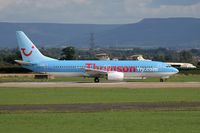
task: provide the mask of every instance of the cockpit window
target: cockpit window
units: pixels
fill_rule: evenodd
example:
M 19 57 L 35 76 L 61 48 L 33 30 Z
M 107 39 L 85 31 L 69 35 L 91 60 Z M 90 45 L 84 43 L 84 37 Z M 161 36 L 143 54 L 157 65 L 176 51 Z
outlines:
M 168 64 L 166 67 L 170 67 L 172 66 Z

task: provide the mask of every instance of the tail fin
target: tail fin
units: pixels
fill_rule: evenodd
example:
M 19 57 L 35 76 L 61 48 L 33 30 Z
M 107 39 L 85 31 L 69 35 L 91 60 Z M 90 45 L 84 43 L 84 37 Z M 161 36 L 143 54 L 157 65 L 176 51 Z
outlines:
M 23 31 L 17 31 L 16 34 L 17 40 L 19 47 L 22 57 L 23 61 L 28 62 L 35 63 L 39 62 L 43 62 L 52 60 L 56 60 L 51 58 L 50 58 L 43 55 L 36 47 L 32 42 L 25 34 Z

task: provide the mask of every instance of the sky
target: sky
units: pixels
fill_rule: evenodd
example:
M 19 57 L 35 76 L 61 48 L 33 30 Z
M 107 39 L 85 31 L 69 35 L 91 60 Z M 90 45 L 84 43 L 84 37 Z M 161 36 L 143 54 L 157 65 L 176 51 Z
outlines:
M 200 0 L 0 0 L 0 22 L 37 22 L 60 23 L 76 23 L 81 24 L 79 23 L 92 24 L 124 24 L 137 22 L 145 18 L 158 18 L 181 17 L 191 17 L 200 18 Z

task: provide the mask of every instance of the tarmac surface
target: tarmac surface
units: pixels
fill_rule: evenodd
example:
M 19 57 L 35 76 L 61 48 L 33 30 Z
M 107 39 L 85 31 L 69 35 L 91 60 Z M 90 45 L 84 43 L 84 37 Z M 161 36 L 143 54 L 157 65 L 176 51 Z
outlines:
M 67 87 L 92 88 L 130 88 L 134 89 L 141 88 L 200 88 L 200 82 L 118 82 L 100 83 L 92 83 L 68 82 L 6 82 L 4 83 L 0 83 L 0 87 L 11 87 L 20 88 L 24 87 L 27 88 L 31 87 L 38 88 L 47 88 L 52 87 L 56 88 L 63 87 L 61 88 Z
M 199 109 L 200 107 L 200 102 L 173 102 L 169 103 L 102 103 L 82 104 L 56 104 L 36 105 L 0 105 L 0 111 L 61 111 L 78 112 L 82 112 L 99 111 L 118 110 L 190 110 Z

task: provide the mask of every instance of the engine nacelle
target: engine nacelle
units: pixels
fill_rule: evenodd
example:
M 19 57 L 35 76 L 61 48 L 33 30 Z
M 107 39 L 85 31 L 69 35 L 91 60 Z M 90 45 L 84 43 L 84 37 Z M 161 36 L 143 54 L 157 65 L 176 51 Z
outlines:
M 124 73 L 120 72 L 109 72 L 107 76 L 107 78 L 108 80 L 121 81 L 124 79 Z

